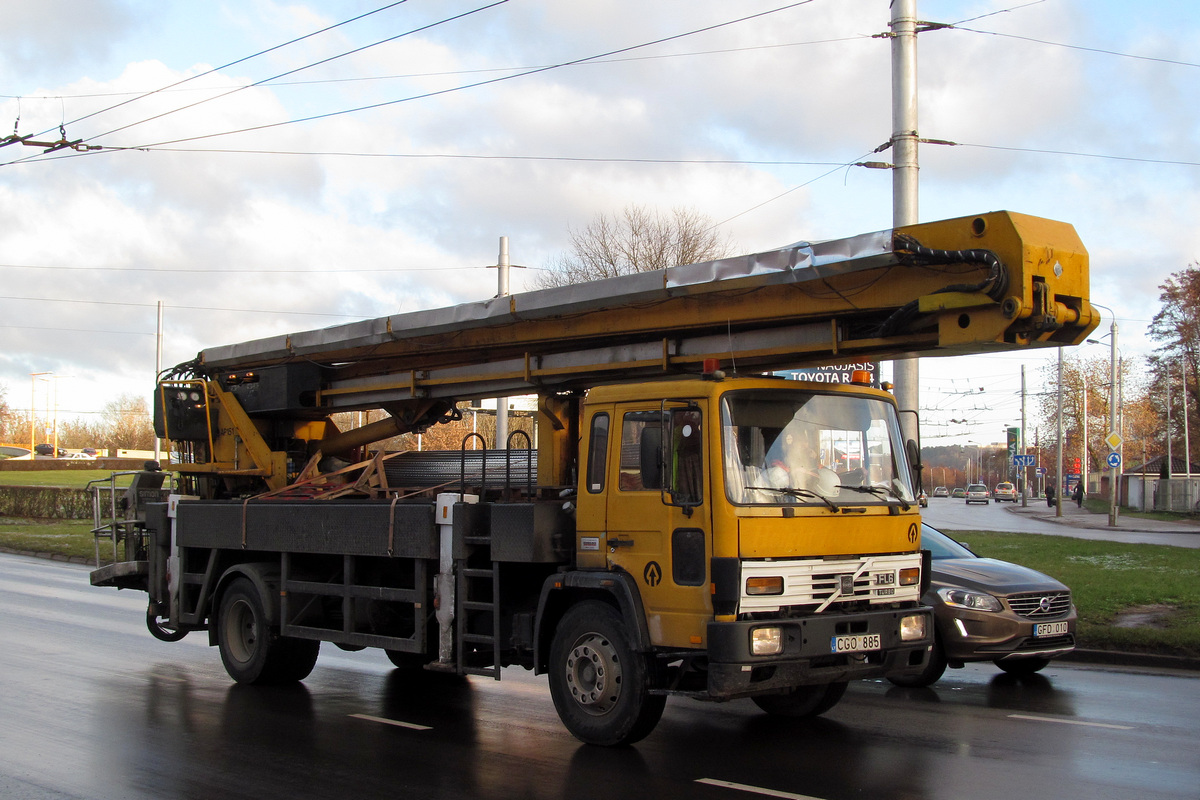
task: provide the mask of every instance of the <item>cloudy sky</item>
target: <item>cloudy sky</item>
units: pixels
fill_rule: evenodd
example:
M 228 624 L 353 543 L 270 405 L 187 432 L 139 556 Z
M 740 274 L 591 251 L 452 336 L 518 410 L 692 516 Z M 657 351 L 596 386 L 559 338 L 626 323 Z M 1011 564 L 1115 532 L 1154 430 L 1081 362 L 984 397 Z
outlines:
M 204 347 L 494 296 L 499 236 L 509 236 L 516 292 L 565 249 L 569 229 L 632 204 L 693 208 L 715 220 L 741 253 L 891 227 L 891 173 L 852 167 L 890 137 L 890 67 L 887 0 L 571 0 L 309 0 L 275 1 L 44 0 L 5 4 L 0 19 L 0 134 L 79 141 L 102 149 L 51 153 L 17 143 L 0 149 L 0 379 L 11 406 L 29 407 L 36 372 L 54 372 L 60 417 L 94 413 L 124 392 L 150 396 L 154 384 L 156 304 L 164 304 L 164 366 L 188 360 Z M 1200 70 L 1200 6 L 1192 2 L 917 0 L 920 20 L 956 25 L 919 36 L 920 134 L 957 145 L 922 145 L 920 218 L 931 220 L 1006 209 L 1073 222 L 1091 253 L 1093 300 L 1115 310 L 1123 353 L 1137 357 L 1153 347 L 1143 333 L 1158 307 L 1158 284 L 1200 257 Z M 1025 362 L 1034 391 L 1043 355 L 921 360 L 924 443 L 1000 440 L 1003 426 L 1019 420 L 1020 365 Z

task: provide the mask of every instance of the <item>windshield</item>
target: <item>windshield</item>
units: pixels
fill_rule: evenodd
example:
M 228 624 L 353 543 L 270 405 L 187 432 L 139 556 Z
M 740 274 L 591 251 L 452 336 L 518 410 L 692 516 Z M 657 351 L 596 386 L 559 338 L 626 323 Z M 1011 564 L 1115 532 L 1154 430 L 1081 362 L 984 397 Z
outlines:
M 745 505 L 816 504 L 908 504 L 915 501 L 894 407 L 883 400 L 845 394 L 824 394 L 782 388 L 778 389 L 734 391 L 723 396 L 721 405 L 724 467 L 727 495 L 732 503 Z

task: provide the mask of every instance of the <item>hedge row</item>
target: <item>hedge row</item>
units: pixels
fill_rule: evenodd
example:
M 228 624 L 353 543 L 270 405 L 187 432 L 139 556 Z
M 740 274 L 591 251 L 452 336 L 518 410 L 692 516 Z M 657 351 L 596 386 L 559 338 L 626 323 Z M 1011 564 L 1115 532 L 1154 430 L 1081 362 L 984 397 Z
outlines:
M 91 495 L 87 490 L 75 488 L 8 486 L 0 486 L 0 516 L 7 516 L 27 518 L 60 519 L 92 519 L 93 512 Z

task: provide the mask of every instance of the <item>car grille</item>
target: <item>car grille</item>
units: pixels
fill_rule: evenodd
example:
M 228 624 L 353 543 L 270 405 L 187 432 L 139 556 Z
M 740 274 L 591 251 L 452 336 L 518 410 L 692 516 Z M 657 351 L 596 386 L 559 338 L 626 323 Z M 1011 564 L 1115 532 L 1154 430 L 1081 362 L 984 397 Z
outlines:
M 1066 614 L 1071 606 L 1071 597 L 1069 592 L 1057 593 L 1029 593 L 1012 595 L 1007 598 L 1009 606 L 1017 614 L 1028 619 L 1046 619 L 1060 616 Z

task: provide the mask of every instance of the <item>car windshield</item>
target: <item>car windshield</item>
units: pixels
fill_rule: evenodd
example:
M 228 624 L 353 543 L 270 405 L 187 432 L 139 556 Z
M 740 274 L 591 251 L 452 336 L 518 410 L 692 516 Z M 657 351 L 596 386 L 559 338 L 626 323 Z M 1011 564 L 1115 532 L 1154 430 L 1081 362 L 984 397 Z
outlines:
M 908 464 L 904 452 L 894 407 L 883 400 L 840 393 L 820 393 L 781 387 L 777 389 L 732 391 L 723 396 L 721 405 L 725 483 L 730 502 L 743 505 L 820 504 L 837 508 L 837 504 L 907 504 L 915 502 Z
M 968 488 L 968 492 L 977 493 L 987 493 L 987 488 L 983 485 L 970 485 Z
M 921 545 L 922 549 L 929 550 L 934 560 L 969 558 L 976 558 L 977 556 L 964 546 L 926 524 L 922 524 Z

